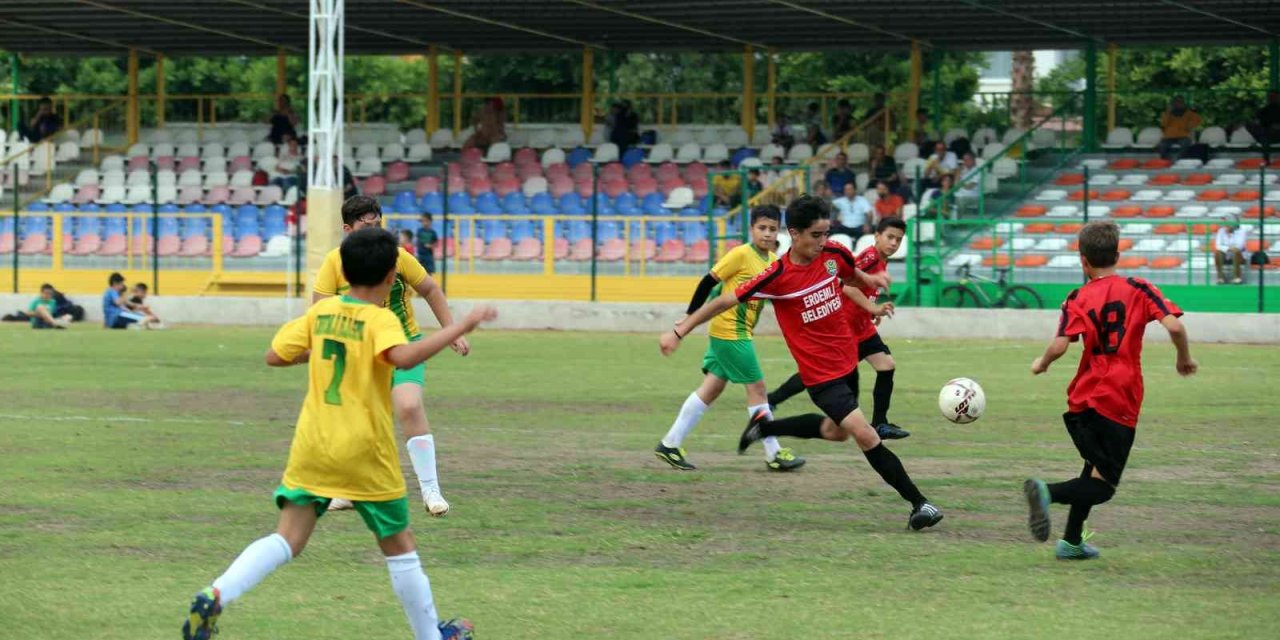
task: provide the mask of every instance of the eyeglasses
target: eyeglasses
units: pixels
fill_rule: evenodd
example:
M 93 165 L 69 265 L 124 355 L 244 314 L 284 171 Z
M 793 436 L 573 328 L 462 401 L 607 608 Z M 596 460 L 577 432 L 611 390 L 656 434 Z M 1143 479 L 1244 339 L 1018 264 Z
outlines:
M 364 215 L 357 219 L 357 222 L 373 225 L 378 223 L 381 219 L 381 215 L 377 213 L 370 213 Z

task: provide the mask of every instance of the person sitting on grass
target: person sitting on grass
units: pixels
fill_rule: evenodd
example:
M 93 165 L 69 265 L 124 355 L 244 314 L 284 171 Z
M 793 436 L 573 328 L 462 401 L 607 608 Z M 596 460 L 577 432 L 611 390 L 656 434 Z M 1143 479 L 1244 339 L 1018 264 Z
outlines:
M 149 328 L 154 323 L 158 323 L 159 319 L 136 310 L 122 295 L 126 287 L 124 276 L 117 272 L 109 275 L 109 286 L 102 297 L 104 326 L 109 329 L 124 329 L 136 324 L 135 328 Z
M 28 315 L 33 329 L 64 329 L 69 327 L 72 319 L 70 314 L 56 315 L 57 305 L 54 295 L 56 291 L 52 285 L 46 283 L 41 286 L 40 295 L 31 302 L 28 311 Z
M 163 323 L 146 303 L 146 299 L 148 295 L 148 286 L 144 283 L 139 282 L 135 284 L 131 291 L 131 296 L 128 302 L 129 307 L 133 310 L 154 319 L 154 321 L 149 328 L 158 329 L 164 328 Z

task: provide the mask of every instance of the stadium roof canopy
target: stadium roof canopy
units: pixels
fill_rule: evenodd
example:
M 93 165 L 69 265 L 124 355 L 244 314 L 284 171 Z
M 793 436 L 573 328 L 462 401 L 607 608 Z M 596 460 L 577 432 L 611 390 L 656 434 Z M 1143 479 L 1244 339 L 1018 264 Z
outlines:
M 622 51 L 741 51 L 744 46 L 795 51 L 826 50 L 903 50 L 915 39 L 924 47 L 960 50 L 1079 48 L 1089 41 L 1126 46 L 1265 43 L 1280 38 L 1280 0 L 700 0 L 346 0 L 346 54 L 421 54 L 428 45 L 471 53 L 577 51 L 584 47 Z M 49 56 L 120 55 L 130 48 L 169 56 L 270 55 L 280 50 L 304 55 L 308 47 L 308 0 L 5 0 L 0 3 L 0 48 L 18 53 Z

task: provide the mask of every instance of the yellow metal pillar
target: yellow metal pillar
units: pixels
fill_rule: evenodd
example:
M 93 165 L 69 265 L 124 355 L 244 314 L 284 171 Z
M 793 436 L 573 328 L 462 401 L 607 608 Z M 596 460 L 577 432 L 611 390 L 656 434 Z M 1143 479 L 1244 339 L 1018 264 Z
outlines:
M 916 114 L 919 108 L 922 77 L 923 73 L 921 49 L 918 41 L 913 40 L 910 55 L 910 88 L 908 97 L 907 132 L 908 139 L 914 141 L 917 124 Z
M 156 105 L 156 127 L 161 128 L 165 127 L 165 118 L 167 95 L 165 81 L 165 57 L 162 55 L 156 55 L 156 94 L 157 98 Z
M 776 99 L 777 85 L 776 50 L 770 48 L 767 55 L 767 121 L 771 131 L 776 123 Z
M 138 142 L 140 112 L 138 102 L 139 57 L 136 49 L 130 49 L 127 61 L 127 106 L 126 133 L 128 144 L 132 145 Z
M 1107 69 L 1107 89 L 1108 93 L 1107 110 L 1107 130 L 1109 134 L 1116 126 L 1116 69 L 1118 49 L 1116 44 L 1108 44 Z
M 453 97 L 453 130 L 455 137 L 462 131 L 462 52 L 455 49 L 454 56 Z
M 430 45 L 428 55 L 428 85 L 426 111 L 426 131 L 428 135 L 432 134 L 440 128 L 439 107 L 439 88 L 438 83 L 439 79 L 438 50 L 437 45 Z
M 581 112 L 581 123 L 584 139 L 589 140 L 591 135 L 594 119 L 594 78 L 593 67 L 594 57 L 593 50 L 589 47 L 583 47 L 582 67 Z
M 756 98 L 754 82 L 755 77 L 754 66 L 754 52 L 751 46 L 747 45 L 744 49 L 743 58 L 743 90 L 741 120 L 741 125 L 749 139 L 752 135 L 754 130 L 756 113 Z
M 275 94 L 277 97 L 287 93 L 287 84 L 286 80 L 287 72 L 287 60 L 286 53 L 284 48 L 278 48 L 276 58 L 276 85 Z

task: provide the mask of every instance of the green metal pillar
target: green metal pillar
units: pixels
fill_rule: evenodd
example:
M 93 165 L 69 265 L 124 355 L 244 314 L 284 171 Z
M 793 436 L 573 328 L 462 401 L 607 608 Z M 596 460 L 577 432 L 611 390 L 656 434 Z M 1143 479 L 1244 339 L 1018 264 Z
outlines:
M 1097 47 L 1095 41 L 1090 41 L 1086 44 L 1085 55 L 1085 80 L 1083 125 L 1084 147 L 1087 152 L 1093 152 L 1097 150 L 1097 96 L 1098 64 Z
M 11 52 L 9 60 L 11 73 L 10 129 L 15 135 L 19 128 L 20 119 L 18 112 L 19 76 L 19 57 Z M 14 238 L 18 238 L 20 226 L 19 213 L 20 205 L 19 172 L 15 162 L 12 173 Z M 13 293 L 19 293 L 19 254 L 15 241 L 15 245 L 12 257 L 12 287 Z
M 939 49 L 934 49 L 932 56 L 932 85 L 931 110 L 933 134 L 937 136 L 942 136 L 942 97 L 941 70 L 943 63 L 943 52 Z
M 19 59 L 17 54 L 10 53 L 9 59 L 11 74 L 11 88 L 10 115 L 10 131 L 18 131 L 20 120 L 18 110 L 19 78 Z
M 1280 91 L 1280 40 L 1272 40 L 1269 44 L 1269 87 L 1270 91 Z

